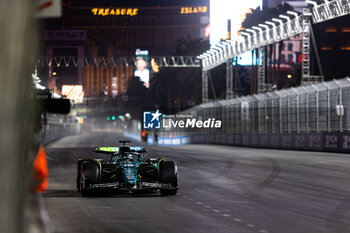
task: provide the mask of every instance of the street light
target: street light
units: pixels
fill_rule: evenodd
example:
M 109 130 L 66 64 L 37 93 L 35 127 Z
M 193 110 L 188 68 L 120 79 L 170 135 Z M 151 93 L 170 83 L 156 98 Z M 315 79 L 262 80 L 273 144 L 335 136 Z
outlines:
M 209 52 L 212 52 L 210 53 L 214 54 L 214 56 L 217 61 L 220 60 L 220 55 L 218 50 L 214 48 L 211 48 Z
M 234 56 L 233 55 L 233 47 L 231 43 L 225 42 L 225 43 L 227 47 L 227 55 L 230 57 Z
M 265 28 L 265 30 L 271 29 L 270 28 L 270 27 L 264 24 L 259 24 L 258 26 Z
M 282 20 L 281 19 L 273 18 L 272 17 L 272 21 L 280 23 L 279 24 L 279 25 L 282 36 L 284 36 L 285 32 L 284 31 L 283 24 L 284 24 Z
M 211 49 L 210 51 L 206 52 L 210 54 L 211 58 L 211 62 L 214 63 L 215 63 L 216 55 Z
M 231 54 L 234 58 L 237 54 L 236 44 L 237 42 L 236 41 L 228 40 L 225 41 L 228 42 L 230 45 L 231 50 Z
M 241 32 L 240 34 L 246 36 L 247 36 L 248 42 L 248 48 L 246 48 L 246 50 L 251 49 L 252 45 L 251 47 L 251 35 L 249 33 L 245 32 Z
M 283 21 L 280 19 L 276 18 L 272 18 L 272 21 L 278 22 L 280 25 L 283 25 Z
M 224 42 L 228 43 L 229 47 L 229 51 L 230 57 L 235 57 L 237 53 L 236 46 L 236 42 L 231 40 L 227 40 Z
M 295 16 L 295 18 L 298 18 L 299 16 L 300 15 L 296 12 L 291 11 L 287 11 L 287 15 L 288 14 Z
M 215 45 L 218 47 L 223 51 L 223 59 L 226 59 L 227 58 L 227 54 L 226 45 L 229 44 L 224 42 L 221 44 L 219 43 Z
M 210 51 L 208 51 L 204 53 L 206 54 L 204 55 L 207 55 L 208 59 L 207 58 L 208 64 L 209 66 L 209 63 L 214 63 L 214 59 L 213 61 L 214 57 Z
M 218 60 L 224 59 L 223 53 L 223 49 L 216 44 L 217 45 L 215 45 L 212 47 L 213 51 L 218 53 Z
M 318 5 L 315 1 L 309 0 L 304 1 L 309 4 L 313 5 L 313 7 L 317 7 Z
M 265 24 L 267 24 L 271 26 L 272 26 L 273 30 L 273 39 L 279 39 L 279 35 L 277 34 L 276 25 L 275 23 L 269 21 L 265 21 Z
M 208 55 L 208 51 L 207 51 L 202 54 L 202 55 L 207 58 L 208 58 L 209 54 Z
M 276 27 L 276 24 L 273 22 L 269 21 L 265 21 L 265 24 L 271 25 L 272 27 Z
M 263 32 L 262 28 L 255 26 L 253 26 L 252 29 L 259 31 L 260 36 L 259 37 L 259 47 L 261 43 L 265 43 L 263 36 Z
M 270 34 L 269 36 L 268 30 L 270 29 L 267 25 L 263 24 L 259 24 L 258 26 L 265 28 L 266 36 L 267 41 L 269 42 L 271 39 L 270 38 Z
M 289 16 L 283 15 L 279 15 L 280 18 L 283 18 L 287 20 L 288 21 L 290 21 L 291 20 Z
M 202 56 L 201 61 L 202 61 L 202 65 L 205 66 L 207 65 L 207 58 L 204 54 L 200 55 Z
M 318 10 L 317 9 L 318 5 L 317 2 L 310 0 L 306 0 L 306 3 L 313 5 L 313 7 L 316 9 L 313 9 L 314 17 L 317 18 L 313 20 L 316 21 L 314 20 L 318 21 L 320 19 L 320 15 Z M 326 7 L 329 11 L 329 6 L 326 4 L 328 3 L 330 2 L 328 0 L 325 5 L 326 5 Z
M 291 11 L 287 11 L 287 15 L 288 14 L 295 16 L 295 23 L 296 21 L 295 26 L 297 31 L 302 32 L 301 25 L 298 24 L 300 24 L 297 19 L 299 18 L 299 14 L 296 12 Z M 299 28 L 301 30 L 298 30 L 298 26 Z
M 253 33 L 254 38 L 253 42 L 254 40 L 254 44 L 251 45 L 254 46 L 256 44 L 258 44 L 258 40 L 256 31 L 252 29 L 246 29 L 246 31 Z
M 291 33 L 292 35 L 292 29 L 291 20 L 289 16 L 283 15 L 279 15 L 279 17 L 287 20 L 287 25 L 288 31 L 286 32 L 287 34 L 288 37 Z
M 244 48 L 241 47 L 241 43 L 243 46 L 244 47 L 245 46 L 244 41 L 245 41 L 245 37 L 242 36 L 242 35 L 238 35 L 240 36 L 237 36 L 236 42 L 238 43 L 236 43 L 237 47 L 236 45 L 237 50 L 237 54 L 239 54 L 243 53 Z
M 204 53 L 203 54 L 204 58 L 205 56 L 205 60 L 206 66 L 209 66 L 210 58 L 211 60 L 211 55 L 206 52 Z

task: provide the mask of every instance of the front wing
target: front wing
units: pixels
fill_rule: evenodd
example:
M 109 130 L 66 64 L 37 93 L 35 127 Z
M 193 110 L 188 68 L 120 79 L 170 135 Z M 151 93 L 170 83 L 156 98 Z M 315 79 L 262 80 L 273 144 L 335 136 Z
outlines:
M 87 187 L 93 190 L 100 190 L 107 189 L 124 191 L 128 191 L 147 190 L 168 189 L 174 189 L 176 188 L 168 184 L 161 183 L 155 182 L 144 182 L 140 181 L 142 182 L 138 182 L 133 186 L 128 186 L 124 184 L 126 183 L 116 182 L 106 183 L 96 184 L 92 184 L 91 187 Z

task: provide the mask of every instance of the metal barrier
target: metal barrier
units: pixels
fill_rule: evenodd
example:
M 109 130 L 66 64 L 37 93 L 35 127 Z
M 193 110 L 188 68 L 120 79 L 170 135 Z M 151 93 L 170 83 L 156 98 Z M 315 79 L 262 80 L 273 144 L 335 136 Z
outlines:
M 222 121 L 222 127 L 219 129 L 199 129 L 195 131 L 193 129 L 182 129 L 177 132 L 178 135 L 182 135 L 187 132 L 202 132 L 215 134 L 220 133 L 247 134 L 267 134 L 286 133 L 341 132 L 350 130 L 350 78 L 326 82 L 282 90 L 266 93 L 207 103 L 196 106 L 183 112 L 185 114 L 189 114 L 198 119 L 203 119 L 214 118 Z
M 148 132 L 148 143 L 162 146 L 192 144 L 217 144 L 239 146 L 297 150 L 340 152 L 350 153 L 350 77 L 347 78 L 303 86 L 255 95 L 205 103 L 183 111 L 178 115 L 190 115 L 198 120 L 205 120 L 212 118 L 222 121 L 221 128 L 162 128 L 158 131 Z M 138 131 L 141 123 L 135 121 L 133 126 L 128 126 L 127 130 L 131 132 L 137 127 Z M 139 134 L 126 133 L 125 137 L 131 137 Z M 159 135 L 157 144 L 154 138 L 155 132 Z

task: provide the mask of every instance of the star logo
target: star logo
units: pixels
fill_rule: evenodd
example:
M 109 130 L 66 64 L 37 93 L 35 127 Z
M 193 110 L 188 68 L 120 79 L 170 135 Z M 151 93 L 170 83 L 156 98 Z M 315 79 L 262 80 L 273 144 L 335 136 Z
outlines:
M 158 118 L 158 117 L 162 115 L 163 114 L 159 113 L 159 108 L 155 113 L 151 113 L 151 114 L 153 117 L 151 121 L 152 122 Z
M 160 111 L 158 110 L 155 112 L 144 112 L 143 115 L 143 123 L 144 129 L 159 129 L 161 126 L 161 117 L 162 113 L 158 112 Z

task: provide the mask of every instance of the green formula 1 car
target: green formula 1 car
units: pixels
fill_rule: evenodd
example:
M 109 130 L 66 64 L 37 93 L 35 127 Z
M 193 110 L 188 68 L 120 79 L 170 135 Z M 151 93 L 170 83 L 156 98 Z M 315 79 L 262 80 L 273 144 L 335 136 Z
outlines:
M 173 161 L 169 161 L 163 158 L 148 158 L 146 149 L 142 147 L 127 146 L 126 143 L 130 143 L 130 141 L 120 141 L 123 145 L 119 147 L 99 147 L 95 149 L 95 153 L 102 153 L 110 155 L 109 159 L 79 159 L 77 162 L 77 190 L 83 195 L 90 195 L 99 190 L 107 190 L 122 191 L 136 193 L 140 191 L 151 190 L 159 190 L 162 195 L 175 195 L 179 188 L 177 164 Z

